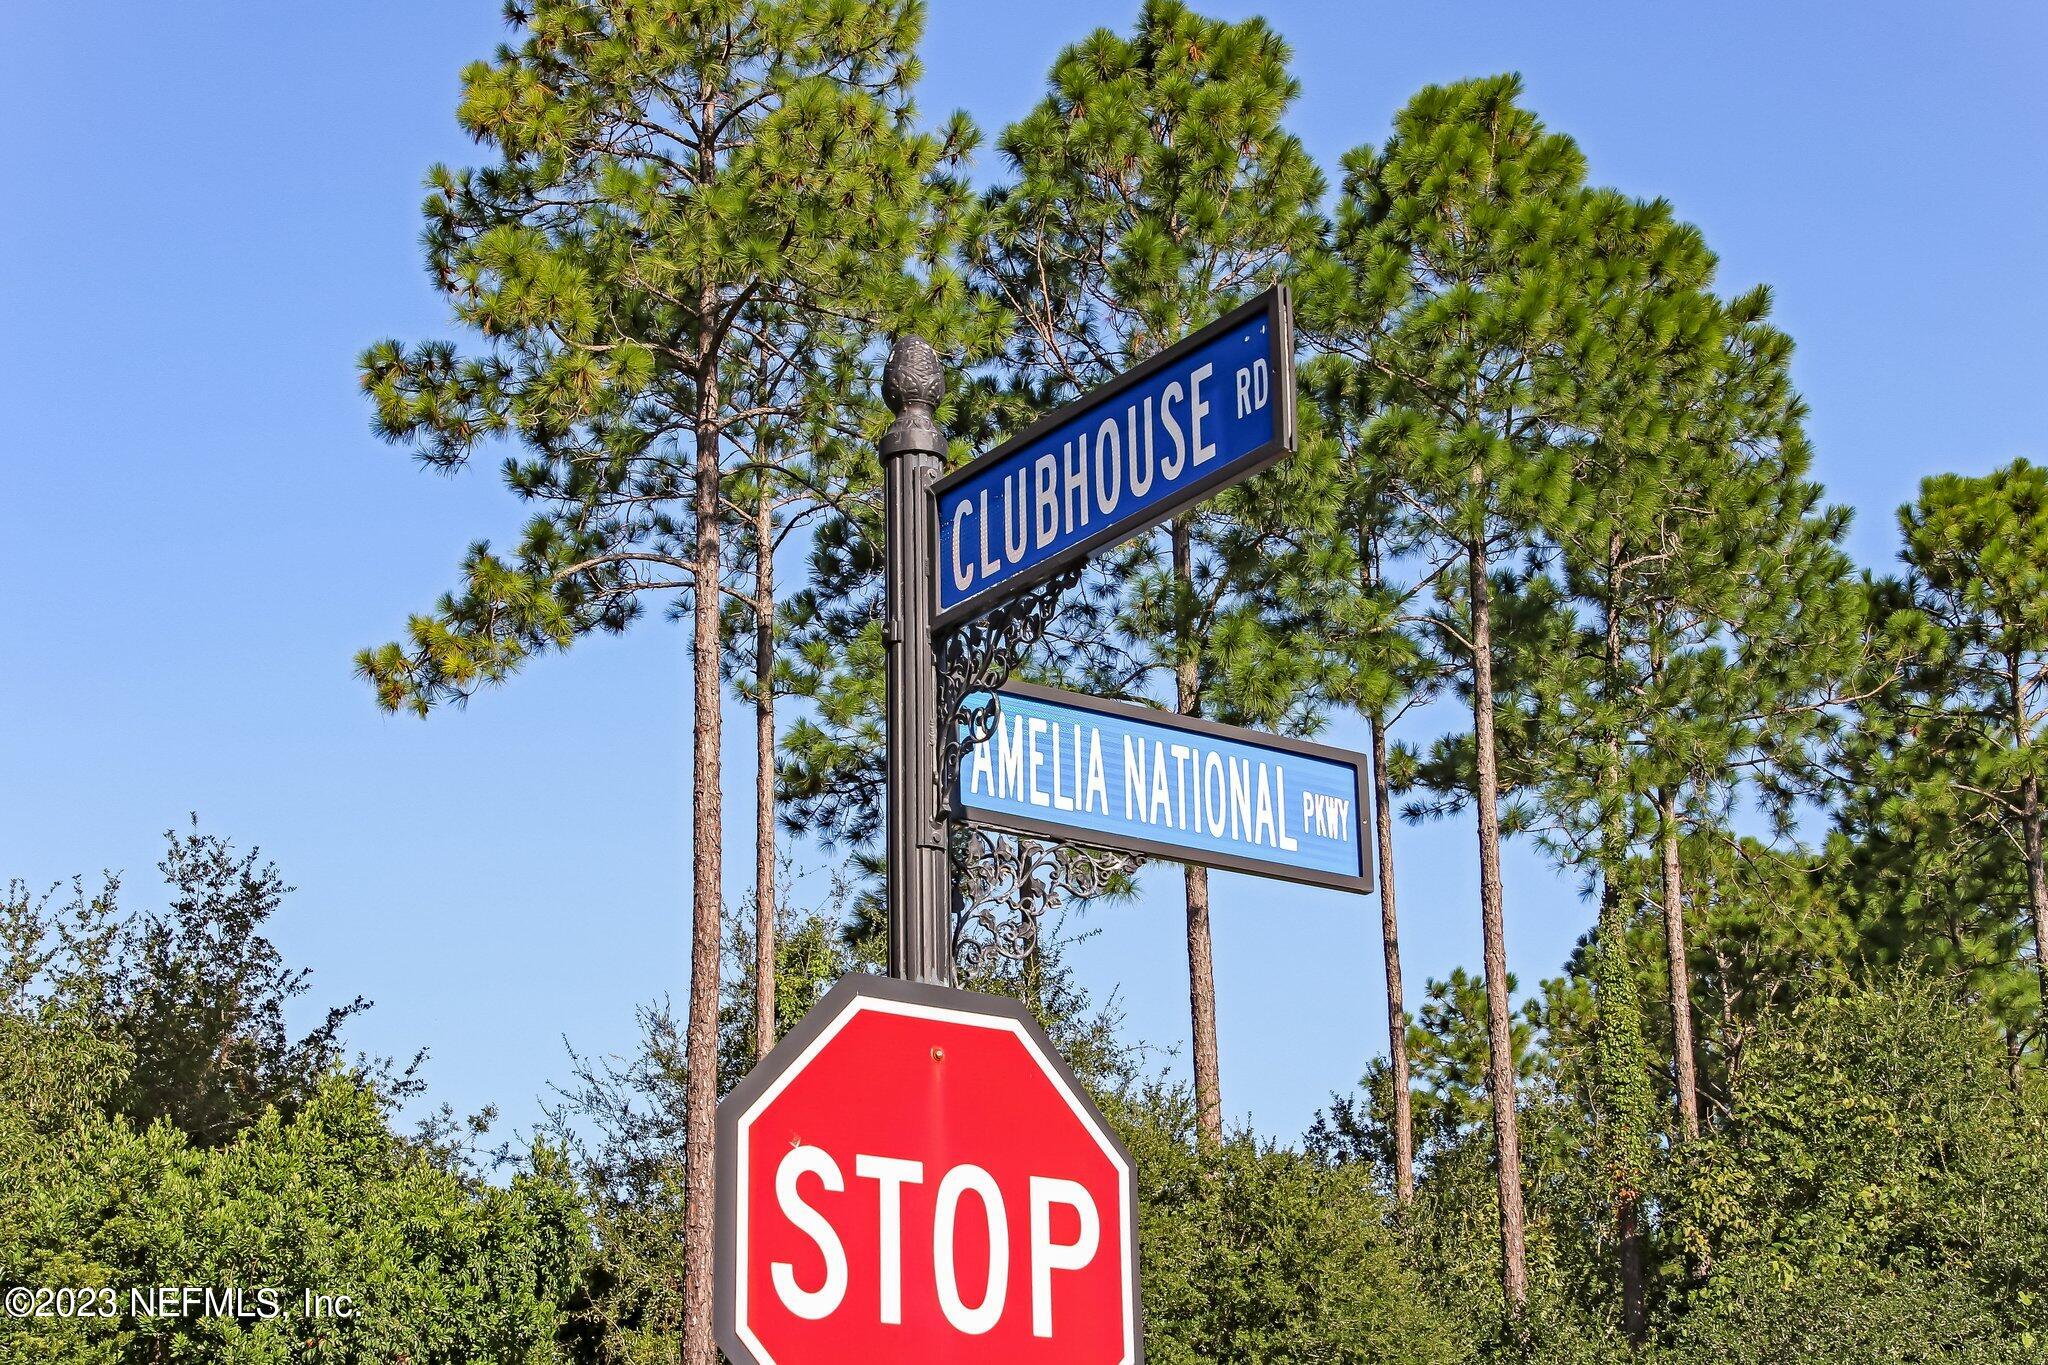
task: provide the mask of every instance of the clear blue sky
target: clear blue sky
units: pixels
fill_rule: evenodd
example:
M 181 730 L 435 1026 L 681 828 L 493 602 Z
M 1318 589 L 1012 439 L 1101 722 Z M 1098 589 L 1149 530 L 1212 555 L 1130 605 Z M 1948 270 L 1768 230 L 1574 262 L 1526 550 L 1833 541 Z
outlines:
M 445 586 L 471 537 L 508 537 L 522 516 L 488 467 L 454 479 L 428 475 L 371 437 L 352 362 L 367 341 L 452 334 L 416 249 L 421 172 L 470 152 L 452 119 L 459 69 L 501 38 L 495 2 L 7 6 L 0 23 L 0 367 L 7 407 L 0 435 L 0 874 L 44 882 L 105 867 L 126 870 L 135 903 L 154 903 L 158 833 L 197 810 L 208 828 L 263 847 L 300 889 L 275 931 L 291 960 L 317 969 L 311 1006 L 364 993 L 378 1001 L 353 1038 L 375 1052 L 431 1047 L 434 1096 L 529 1123 L 548 1080 L 565 1076 L 564 1034 L 585 1051 L 628 1046 L 635 1002 L 682 990 L 688 831 L 685 631 L 659 621 L 537 664 L 508 688 L 426 722 L 382 715 L 348 669 L 353 649 L 389 638 Z M 1583 143 L 1598 181 L 1671 200 L 1721 254 L 1725 287 L 1774 286 L 1830 494 L 1858 510 L 1852 547 L 1867 564 L 1891 559 L 1894 511 L 1926 473 L 2048 457 L 2039 381 L 2048 363 L 2048 112 L 2037 83 L 2048 52 L 2048 10 L 2037 3 L 1946 5 L 1229 2 L 1216 11 L 1266 14 L 1293 43 L 1304 93 L 1292 123 L 1327 166 L 1351 145 L 1384 138 L 1392 112 L 1423 82 L 1518 69 L 1540 114 Z M 1271 1134 L 1293 1133 L 1385 1043 L 1374 903 L 1223 875 L 1216 910 L 1225 1108 Z M 1099 22 L 1128 23 L 1135 3 L 934 1 L 922 101 L 933 115 L 962 106 L 992 129 L 1027 109 L 1057 48 Z M 1136 1037 L 1174 1047 L 1187 1031 L 1177 875 L 1156 871 L 1140 904 L 1093 913 L 1079 962 L 1090 986 L 1119 991 Z M 1479 957 L 1471 838 L 1463 824 L 1399 832 L 1410 988 Z M 1591 916 L 1572 891 L 1522 851 L 1509 861 L 1509 953 L 1525 983 L 1555 972 Z M 728 752 L 732 892 L 749 876 L 746 731 Z

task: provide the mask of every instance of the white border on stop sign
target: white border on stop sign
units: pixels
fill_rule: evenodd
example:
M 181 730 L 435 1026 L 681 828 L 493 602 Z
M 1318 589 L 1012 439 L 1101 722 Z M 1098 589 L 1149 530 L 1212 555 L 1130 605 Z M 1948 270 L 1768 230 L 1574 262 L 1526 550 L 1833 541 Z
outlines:
M 852 994 L 851 1001 L 786 1063 L 771 1055 L 762 1065 L 776 1064 L 776 1077 L 739 1114 L 734 1124 L 734 1147 L 742 1148 L 752 1122 L 856 1015 L 868 1011 L 1007 1032 L 1018 1039 L 1117 1171 L 1121 1259 L 1120 1272 L 1123 1319 L 1123 1352 L 1118 1365 L 1138 1365 L 1136 1277 L 1135 1214 L 1131 1189 L 1132 1166 L 1120 1143 L 1102 1126 L 1039 1030 L 1028 1026 L 1018 1005 L 1004 998 L 895 981 L 885 977 L 857 976 L 844 979 L 813 1011 L 822 1012 L 836 1004 L 832 997 L 844 990 Z M 747 1315 L 747 1164 L 736 1150 L 721 1153 L 733 1174 L 731 1249 L 733 1330 L 759 1361 L 775 1365 L 775 1359 L 751 1329 Z M 902 997 L 913 994 L 928 998 L 954 996 L 990 1004 L 994 1010 L 953 1008 Z

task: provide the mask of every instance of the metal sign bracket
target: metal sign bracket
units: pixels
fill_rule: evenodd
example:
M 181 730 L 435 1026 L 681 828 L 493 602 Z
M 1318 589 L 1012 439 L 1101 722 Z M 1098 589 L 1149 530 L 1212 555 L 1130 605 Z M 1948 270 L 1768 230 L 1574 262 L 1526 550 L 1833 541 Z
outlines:
M 939 639 L 939 710 L 942 751 L 938 774 L 941 805 L 950 804 L 962 759 L 969 750 L 994 734 L 998 710 L 994 692 L 1009 680 L 1028 652 L 1043 639 L 1054 619 L 1065 591 L 1079 582 L 1083 569 L 1077 566 L 997 604 L 990 611 L 945 632 Z M 987 694 L 983 701 L 970 706 L 966 700 L 978 693 Z

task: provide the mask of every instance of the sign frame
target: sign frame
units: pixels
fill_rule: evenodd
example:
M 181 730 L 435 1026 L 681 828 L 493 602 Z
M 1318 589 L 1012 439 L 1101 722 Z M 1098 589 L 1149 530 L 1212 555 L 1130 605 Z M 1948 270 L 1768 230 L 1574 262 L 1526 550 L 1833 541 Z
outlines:
M 1356 772 L 1360 874 L 1355 876 L 1271 863 L 1230 853 L 1201 851 L 1156 840 L 1104 832 L 975 805 L 965 796 L 965 761 L 947 798 L 950 818 L 982 827 L 1060 842 L 1113 849 L 1180 863 L 1188 863 L 1261 877 L 1366 894 L 1373 893 L 1377 821 L 1368 756 L 1364 753 L 1131 703 L 1029 683 L 1008 682 L 992 691 L 1136 722 L 1323 760 L 1352 768 Z
M 1276 284 L 1170 347 L 1043 416 L 1010 439 L 939 478 L 931 486 L 926 500 L 930 539 L 935 554 L 945 541 L 939 507 L 944 493 L 1031 445 L 1047 433 L 1102 405 L 1211 342 L 1262 316 L 1267 323 L 1273 369 L 1274 433 L 1272 439 L 1228 465 L 1189 482 L 1129 522 L 1112 522 L 1026 569 L 933 615 L 934 632 L 984 614 L 1012 596 L 1155 528 L 1189 506 L 1230 485 L 1256 475 L 1297 449 L 1295 346 L 1290 292 L 1286 284 Z M 936 581 L 938 570 L 935 562 L 920 567 Z
M 1036 1018 L 1017 1000 L 856 970 L 838 980 L 717 1105 L 714 1127 L 714 1178 L 713 1337 L 729 1361 L 761 1365 L 790 1365 L 786 1362 L 767 1362 L 742 1335 L 738 1319 L 739 1223 L 744 1214 L 738 1168 L 742 1120 L 784 1076 L 806 1064 L 813 1049 L 867 998 L 921 1012 L 980 1015 L 1013 1027 L 1049 1074 L 1050 1081 L 1068 1092 L 1070 1104 L 1121 1168 L 1121 1244 L 1128 1258 L 1122 1267 L 1129 1348 L 1124 1365 L 1143 1365 L 1145 1353 L 1136 1161 Z

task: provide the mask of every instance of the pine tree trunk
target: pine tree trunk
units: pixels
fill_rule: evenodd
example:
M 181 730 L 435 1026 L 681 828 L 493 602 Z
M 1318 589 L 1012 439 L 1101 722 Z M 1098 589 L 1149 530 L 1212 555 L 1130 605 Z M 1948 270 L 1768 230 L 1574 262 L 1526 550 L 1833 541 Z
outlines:
M 775 702 L 773 690 L 774 626 L 773 505 L 764 481 L 756 508 L 755 529 L 756 550 L 755 697 L 756 747 L 755 1044 L 756 1058 L 765 1058 L 776 1042 L 776 845 L 774 781 L 775 735 Z
M 1676 790 L 1668 788 L 1659 791 L 1658 801 L 1662 863 L 1663 903 L 1669 976 L 1669 1002 L 1672 1020 L 1677 1106 L 1684 1141 L 1696 1141 L 1700 1134 L 1700 1116 L 1694 1042 Z
M 1217 1144 L 1223 1137 L 1208 870 L 1190 863 L 1184 867 L 1185 900 L 1194 1080 L 1199 1138 Z M 1200 681 L 1198 649 L 1192 642 L 1182 641 L 1176 665 L 1176 710 L 1183 715 L 1200 715 Z M 1171 526 L 1173 568 L 1177 595 L 1192 592 L 1192 531 L 1187 519 L 1176 519 Z
M 2029 776 L 2023 786 L 2023 831 L 2027 868 L 2027 878 L 2041 999 L 2041 1011 L 2044 1039 L 2048 1039 L 2048 868 L 2044 868 L 2044 833 L 2040 785 L 2037 778 Z M 2044 1059 L 2048 1059 L 2048 1042 L 2044 1042 Z
M 1473 541 L 1467 547 L 1473 654 L 1473 710 L 1476 770 L 1476 792 L 1485 983 L 1487 992 L 1489 1051 L 1488 1085 L 1493 1111 L 1504 1300 L 1510 1318 L 1520 1320 L 1527 1307 L 1526 1241 L 1516 1100 L 1516 1075 L 1504 934 L 1493 683 L 1489 567 L 1484 543 Z
M 2036 965 L 2041 1003 L 2044 1064 L 2048 1064 L 2048 868 L 2044 868 L 2044 839 L 2041 783 L 2031 772 L 2022 780 L 2021 817 L 2029 907 L 2037 956 Z M 2032 745 L 2032 721 L 2026 710 L 2021 656 L 2015 651 L 2007 655 L 2006 670 L 2014 745 L 2024 754 Z
M 1645 1238 L 1642 1223 L 1640 1197 L 1636 1196 L 1620 1202 L 1617 1208 L 1617 1232 L 1622 1291 L 1622 1322 L 1624 1334 L 1630 1342 L 1639 1347 L 1643 1344 L 1647 1331 L 1647 1315 L 1645 1291 Z
M 1210 907 L 1208 869 L 1191 864 L 1184 867 L 1185 898 L 1193 1047 L 1193 1065 L 1199 1137 L 1212 1144 L 1222 1141 L 1222 1123 L 1212 945 L 1209 915 Z
M 719 431 L 713 419 L 718 403 L 715 361 L 707 356 L 700 372 L 694 500 L 697 525 L 694 576 L 692 829 L 692 925 L 688 1015 L 686 1028 L 685 1171 L 683 1365 L 718 1365 L 712 1333 L 714 1236 L 713 1185 L 717 1067 L 721 910 L 721 840 L 720 585 L 722 564 L 719 488 L 721 468 Z
M 1618 879 L 1631 851 L 1624 804 L 1627 799 L 1621 734 L 1610 728 L 1605 743 L 1605 765 L 1601 773 L 1600 866 L 1602 889 L 1596 943 L 1595 978 L 1598 1115 L 1597 1146 L 1610 1188 L 1613 1205 L 1624 1332 L 1631 1342 L 1641 1344 L 1647 1325 L 1641 1200 L 1648 1176 L 1650 1135 L 1654 1109 L 1640 998 L 1627 944 L 1628 916 Z M 1620 609 L 1622 542 L 1618 532 L 1610 535 L 1607 547 L 1603 691 L 1612 698 L 1621 687 L 1623 645 Z
M 1376 854 L 1379 889 L 1394 1108 L 1396 1205 L 1407 1206 L 1414 1193 L 1412 1102 L 1405 1034 L 1406 1022 L 1395 890 L 1395 870 L 1391 839 L 1393 812 L 1387 769 L 1386 725 L 1384 715 L 1375 709 L 1369 716 L 1375 811 Z
M 1612 1199 L 1624 1332 L 1633 1343 L 1641 1344 L 1647 1324 L 1641 1200 L 1649 1165 L 1649 1132 L 1654 1102 L 1649 1088 L 1647 1051 L 1643 1036 L 1641 1007 L 1627 945 L 1627 917 L 1616 874 L 1626 854 L 1620 809 L 1611 802 L 1602 830 L 1602 890 L 1595 948 L 1596 1060 L 1599 1091 L 1597 1149 Z M 1618 741 L 1610 741 L 1610 770 L 1605 781 L 1610 794 L 1622 791 Z
M 1641 1343 L 1647 1325 L 1641 1199 L 1647 1171 L 1650 1098 L 1638 1000 L 1626 945 L 1626 916 L 1612 870 L 1621 854 L 1611 841 L 1604 853 L 1610 864 L 1603 874 L 1595 973 L 1598 1072 L 1600 1081 L 1600 1153 L 1612 1190 L 1624 1330 L 1631 1341 Z

